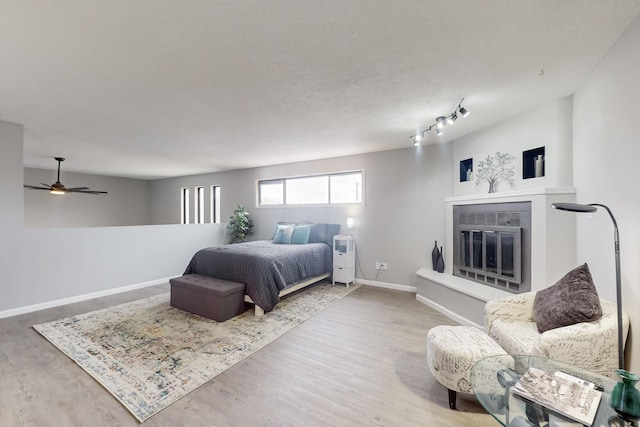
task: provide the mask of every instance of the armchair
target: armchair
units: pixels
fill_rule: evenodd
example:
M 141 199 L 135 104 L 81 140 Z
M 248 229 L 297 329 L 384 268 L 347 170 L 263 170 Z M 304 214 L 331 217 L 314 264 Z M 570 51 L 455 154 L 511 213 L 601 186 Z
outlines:
M 490 336 L 509 354 L 521 354 L 541 356 L 571 364 L 613 378 L 614 371 L 618 366 L 617 323 L 616 303 L 600 299 L 602 310 L 602 317 L 596 321 L 579 323 L 550 330 L 539 334 L 534 318 L 534 304 L 535 292 L 529 292 L 487 302 L 485 306 L 484 320 L 485 332 Z M 625 341 L 629 328 L 629 315 L 623 311 L 623 330 Z

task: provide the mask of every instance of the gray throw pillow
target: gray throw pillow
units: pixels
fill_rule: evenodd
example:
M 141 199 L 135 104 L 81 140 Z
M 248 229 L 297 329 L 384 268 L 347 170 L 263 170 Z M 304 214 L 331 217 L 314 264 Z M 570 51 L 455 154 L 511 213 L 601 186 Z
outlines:
M 602 315 L 600 300 L 587 264 L 585 264 L 572 270 L 552 286 L 537 292 L 534 301 L 534 319 L 540 333 L 553 329 L 578 323 L 598 320 Z

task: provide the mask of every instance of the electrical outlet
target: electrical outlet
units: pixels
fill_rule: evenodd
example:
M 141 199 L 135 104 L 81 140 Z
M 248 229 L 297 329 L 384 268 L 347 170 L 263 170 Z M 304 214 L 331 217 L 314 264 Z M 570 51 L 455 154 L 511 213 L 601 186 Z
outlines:
M 376 270 L 380 270 L 381 268 L 381 264 L 380 262 L 376 262 L 375 264 L 375 268 Z
M 380 269 L 384 271 L 387 271 L 388 269 L 388 263 L 384 262 L 381 262 L 380 265 Z

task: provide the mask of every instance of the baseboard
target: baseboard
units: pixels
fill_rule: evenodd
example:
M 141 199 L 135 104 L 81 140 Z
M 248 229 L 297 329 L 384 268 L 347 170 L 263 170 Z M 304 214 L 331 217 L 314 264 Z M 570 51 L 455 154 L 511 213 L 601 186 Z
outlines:
M 36 304 L 2 311 L 0 311 L 0 319 L 28 313 L 46 309 L 96 298 L 107 296 L 152 286 L 168 282 L 173 276 L 170 277 L 164 278 L 154 280 L 120 287 L 71 297 Z
M 475 327 L 480 329 L 484 329 L 483 325 L 479 325 L 476 323 L 450 310 L 445 307 L 426 298 L 422 296 L 417 294 L 416 296 L 416 300 L 441 313 L 450 319 L 455 321 L 462 325 Z
M 356 283 L 371 286 L 390 289 L 403 291 L 408 292 L 417 292 L 417 287 L 413 286 L 403 285 L 391 283 L 375 281 L 363 279 L 356 279 Z

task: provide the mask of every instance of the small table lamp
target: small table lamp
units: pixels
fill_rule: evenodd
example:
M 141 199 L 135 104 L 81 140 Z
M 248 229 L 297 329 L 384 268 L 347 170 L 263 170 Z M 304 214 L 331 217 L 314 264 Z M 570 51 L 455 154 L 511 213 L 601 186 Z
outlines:
M 597 207 L 602 207 L 607 211 L 613 221 L 614 229 L 614 243 L 616 271 L 616 283 L 617 305 L 618 340 L 618 352 L 619 368 L 624 370 L 624 352 L 623 333 L 621 287 L 620 252 L 619 235 L 617 223 L 610 209 L 604 205 L 595 203 L 591 204 L 561 203 L 553 203 L 552 207 L 559 210 L 582 213 L 592 213 L 597 211 Z
M 354 218 L 352 217 L 347 217 L 346 224 L 347 228 L 350 230 L 352 230 L 354 227 Z

